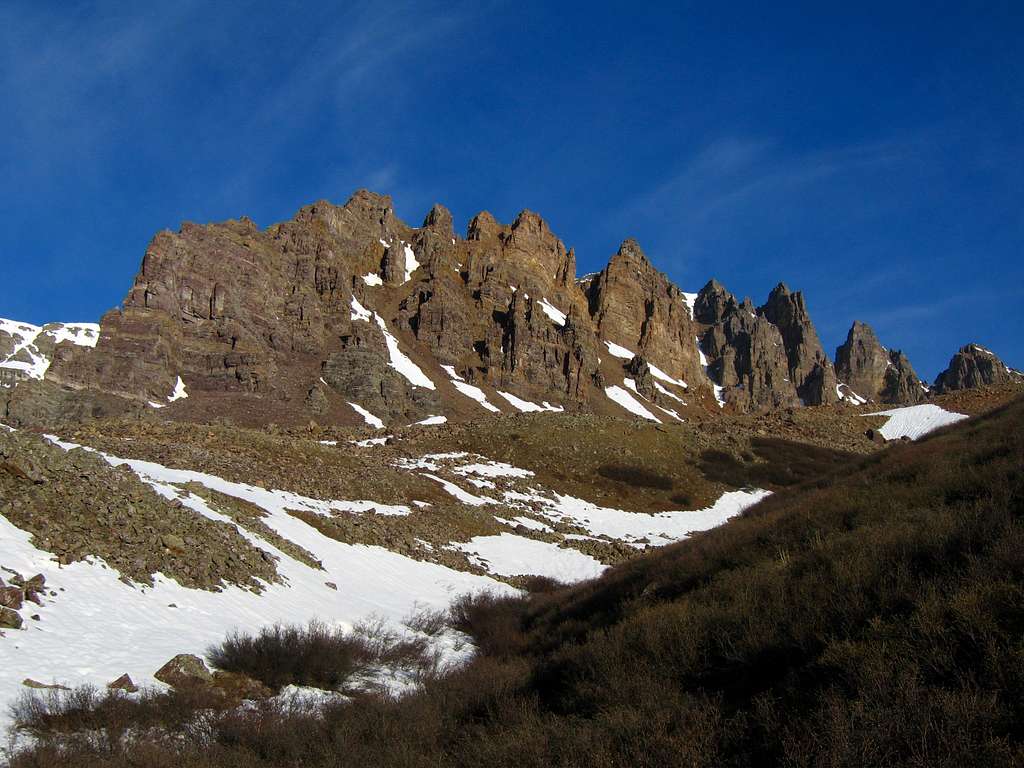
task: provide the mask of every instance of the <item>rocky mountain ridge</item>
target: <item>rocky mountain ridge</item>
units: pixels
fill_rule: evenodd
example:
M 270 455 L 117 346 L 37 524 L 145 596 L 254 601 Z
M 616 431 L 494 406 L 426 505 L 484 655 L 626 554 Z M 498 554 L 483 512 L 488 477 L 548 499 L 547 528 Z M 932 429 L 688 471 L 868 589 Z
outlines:
M 536 213 L 524 211 L 506 226 L 485 211 L 471 219 L 464 239 L 454 233 L 451 212 L 436 204 L 417 228 L 398 220 L 390 199 L 361 189 L 343 207 L 322 201 L 301 209 L 292 220 L 260 230 L 249 218 L 160 232 L 148 246 L 139 272 L 121 307 L 104 314 L 92 345 L 54 343 L 40 381 L 7 391 L 0 408 L 14 423 L 46 423 L 167 408 L 168 417 L 204 420 L 220 418 L 241 423 L 399 424 L 479 417 L 489 412 L 583 411 L 668 422 L 685 420 L 691 410 L 753 413 L 783 408 L 863 402 L 916 403 L 929 395 L 904 355 L 884 349 L 868 326 L 856 322 L 833 364 L 823 349 L 802 294 L 780 283 L 759 308 L 711 279 L 697 295 L 684 293 L 650 263 L 637 241 L 626 239 L 601 272 L 576 280 L 575 256 Z M 936 384 L 942 390 L 1019 380 L 1019 375 L 971 345 L 962 350 Z M 0 353 L 11 345 L 0 328 Z

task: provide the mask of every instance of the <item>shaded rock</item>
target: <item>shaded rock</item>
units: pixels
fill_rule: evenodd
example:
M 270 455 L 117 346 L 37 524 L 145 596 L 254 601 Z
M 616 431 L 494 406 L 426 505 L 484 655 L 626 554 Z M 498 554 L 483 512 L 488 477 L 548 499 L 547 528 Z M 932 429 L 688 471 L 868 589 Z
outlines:
M 871 428 L 865 431 L 865 436 L 872 442 L 879 444 L 884 444 L 888 441 L 878 430 Z
M 700 290 L 694 303 L 694 317 L 696 321 L 706 324 L 715 324 L 722 321 L 730 307 L 737 303 L 735 297 L 721 284 L 716 280 L 712 279 Z
M 826 356 L 809 315 L 802 292 L 791 292 L 784 283 L 779 283 L 770 294 L 766 303 L 758 309 L 759 313 L 778 328 L 782 337 L 788 362 L 789 379 L 796 387 L 799 396 L 806 405 L 817 405 L 832 403 L 838 401 L 835 373 L 832 364 Z
M 694 304 L 705 307 L 716 306 L 715 312 L 721 319 L 706 330 L 701 338 L 701 346 L 709 359 L 708 375 L 723 388 L 726 401 L 742 411 L 755 411 L 800 405 L 796 387 L 789 377 L 789 364 L 780 330 L 765 318 L 757 314 L 749 300 L 739 303 L 729 295 L 723 308 L 718 308 L 714 296 L 721 293 L 720 286 L 709 282 Z M 710 292 L 714 295 L 701 301 L 705 292 Z
M 650 367 L 646 360 L 641 356 L 637 355 L 632 358 L 627 365 L 627 371 L 634 380 L 638 393 L 647 399 L 653 401 L 656 399 L 656 390 L 654 386 L 654 379 L 650 371 Z
M 589 288 L 589 307 L 601 339 L 610 341 L 632 351 L 675 378 L 681 379 L 695 389 L 704 379 L 695 340 L 698 332 L 681 291 L 663 274 L 653 267 L 636 241 L 629 239 L 623 242 L 604 270 L 591 281 Z
M 254 700 L 266 699 L 272 696 L 274 692 L 264 684 L 244 674 L 217 670 L 213 672 L 211 683 L 214 689 L 218 691 L 231 701 Z

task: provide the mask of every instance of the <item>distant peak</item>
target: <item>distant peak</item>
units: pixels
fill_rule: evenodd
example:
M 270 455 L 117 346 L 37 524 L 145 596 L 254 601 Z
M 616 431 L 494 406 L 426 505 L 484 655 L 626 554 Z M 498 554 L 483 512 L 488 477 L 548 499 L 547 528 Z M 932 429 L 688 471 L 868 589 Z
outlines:
M 545 220 L 537 213 L 528 209 L 522 209 L 516 217 L 512 225 L 513 230 L 523 228 L 534 231 L 539 232 L 550 229 Z
M 467 239 L 479 241 L 485 237 L 494 236 L 501 230 L 501 226 L 492 214 L 485 210 L 477 214 L 470 222 L 467 228 Z
M 646 262 L 648 261 L 646 256 L 638 241 L 633 238 L 627 238 L 621 243 L 616 256 L 630 256 Z
M 388 208 L 392 208 L 392 200 L 390 196 L 373 192 L 364 188 L 357 190 L 353 193 L 345 204 L 345 208 L 367 206 Z
M 423 222 L 423 227 L 440 233 L 444 235 L 451 236 L 454 231 L 452 214 L 446 207 L 440 204 L 435 204 L 426 216 Z

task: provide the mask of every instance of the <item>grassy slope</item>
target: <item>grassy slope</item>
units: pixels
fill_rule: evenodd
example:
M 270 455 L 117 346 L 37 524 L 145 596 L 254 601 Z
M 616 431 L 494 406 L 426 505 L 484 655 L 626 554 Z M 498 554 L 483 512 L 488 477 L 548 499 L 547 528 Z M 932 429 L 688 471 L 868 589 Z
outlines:
M 1024 399 L 913 444 L 896 445 L 769 499 L 723 527 L 615 568 L 596 582 L 514 601 L 465 600 L 453 610 L 458 624 L 475 634 L 482 652 L 461 671 L 428 682 L 422 693 L 394 703 L 368 697 L 323 719 L 260 713 L 213 718 L 204 736 L 135 747 L 130 751 L 55 753 L 44 747 L 18 765 L 53 765 L 71 759 L 114 765 L 544 765 L 1000 765 L 1024 761 L 1024 472 Z

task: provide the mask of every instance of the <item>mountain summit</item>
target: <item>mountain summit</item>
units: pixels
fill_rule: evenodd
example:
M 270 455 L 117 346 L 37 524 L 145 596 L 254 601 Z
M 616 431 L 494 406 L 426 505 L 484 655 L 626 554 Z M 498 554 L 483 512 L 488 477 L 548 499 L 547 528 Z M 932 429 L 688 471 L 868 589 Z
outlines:
M 507 226 L 485 211 L 472 217 L 464 239 L 454 233 L 451 212 L 436 204 L 416 228 L 397 218 L 390 197 L 359 189 L 342 207 L 322 200 L 300 209 L 292 219 L 261 230 L 248 218 L 161 232 L 153 238 L 122 306 L 107 313 L 84 345 L 64 331 L 31 333 L 46 342 L 46 366 L 30 364 L 42 355 L 16 327 L 0 329 L 6 385 L 29 377 L 16 368 L 31 368 L 41 380 L 4 395 L 7 418 L 23 423 L 120 414 L 170 406 L 170 417 L 261 423 L 406 424 L 428 419 L 462 420 L 495 412 L 572 411 L 639 417 L 658 422 L 683 421 L 692 409 L 743 413 L 848 402 L 916 403 L 928 394 L 904 356 L 883 349 L 868 326 L 856 322 L 834 365 L 824 352 L 802 293 L 780 282 L 760 307 L 734 296 L 713 278 L 697 295 L 683 292 L 652 265 L 637 241 L 627 238 L 600 273 L 577 280 L 575 255 L 536 212 L 524 210 Z M 1018 379 L 974 345 L 963 348 L 936 386 L 945 391 Z

